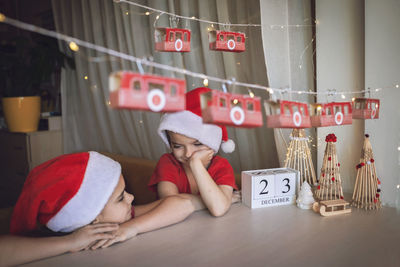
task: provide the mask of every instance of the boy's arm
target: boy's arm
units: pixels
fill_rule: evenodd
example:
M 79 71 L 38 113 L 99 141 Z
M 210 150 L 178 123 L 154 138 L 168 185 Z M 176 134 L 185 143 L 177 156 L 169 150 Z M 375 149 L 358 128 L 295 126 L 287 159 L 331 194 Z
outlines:
M 147 212 L 120 225 L 120 229 L 118 230 L 115 238 L 103 242 L 99 242 L 90 248 L 94 249 L 107 247 L 114 243 L 124 241 L 137 235 L 138 234 L 154 230 L 183 221 L 186 218 L 196 209 L 190 199 L 176 195 L 174 196 L 170 196 L 149 204 L 150 206 L 145 207 L 143 210 L 141 206 L 135 207 L 135 214 L 137 210 L 141 213 L 145 210 L 147 210 Z M 153 208 L 149 210 L 152 205 Z
M 196 151 L 191 157 L 190 162 L 190 168 L 196 181 L 202 199 L 205 205 L 213 216 L 221 216 L 225 214 L 231 206 L 233 189 L 231 186 L 225 185 L 217 185 L 208 172 L 205 166 L 204 167 L 204 162 L 210 160 L 204 160 L 212 157 L 213 153 L 214 152 L 210 149 Z
M 9 235 L 0 236 L 0 266 L 7 266 L 20 264 L 61 254 L 68 252 L 75 252 L 87 248 L 94 242 L 98 240 L 112 238 L 115 236 L 112 232 L 118 230 L 118 224 L 105 224 L 88 225 L 70 234 L 64 236 L 48 237 L 29 237 Z

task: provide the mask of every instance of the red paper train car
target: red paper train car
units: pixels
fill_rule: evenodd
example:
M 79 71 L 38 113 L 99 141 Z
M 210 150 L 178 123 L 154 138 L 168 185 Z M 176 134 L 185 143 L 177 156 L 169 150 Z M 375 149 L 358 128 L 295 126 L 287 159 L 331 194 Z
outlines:
M 114 108 L 125 109 L 150 110 L 156 112 L 164 111 L 165 112 L 173 112 L 183 110 L 185 109 L 185 101 L 186 81 L 181 79 L 171 78 L 147 74 L 142 75 L 138 73 L 126 71 L 119 71 L 111 74 L 109 78 L 110 102 L 110 106 Z
M 307 104 L 305 103 L 283 100 L 278 100 L 277 102 L 271 101 L 264 101 L 266 116 L 267 114 L 267 127 L 272 128 L 311 128 L 311 122 L 308 110 Z
M 312 127 L 320 127 L 331 126 L 352 124 L 352 102 L 331 102 L 329 103 L 322 103 L 310 104 L 310 115 Z
M 353 113 L 352 115 L 353 119 L 378 119 L 379 117 L 380 100 L 378 99 L 364 98 L 356 98 L 353 102 Z
M 259 97 L 251 97 L 247 95 L 225 93 L 217 90 L 212 90 L 212 91 L 201 94 L 200 98 L 201 100 L 201 104 L 203 121 L 209 123 L 221 124 L 239 127 L 244 127 L 248 128 L 253 127 L 259 127 L 263 125 L 262 118 L 260 99 Z
M 155 50 L 165 52 L 190 52 L 190 40 L 191 34 L 190 30 L 186 29 L 174 28 L 155 28 Z
M 209 49 L 212 50 L 222 51 L 237 52 L 241 52 L 245 51 L 245 35 L 244 33 L 236 32 L 231 32 L 215 30 L 211 30 L 213 31 L 209 31 Z

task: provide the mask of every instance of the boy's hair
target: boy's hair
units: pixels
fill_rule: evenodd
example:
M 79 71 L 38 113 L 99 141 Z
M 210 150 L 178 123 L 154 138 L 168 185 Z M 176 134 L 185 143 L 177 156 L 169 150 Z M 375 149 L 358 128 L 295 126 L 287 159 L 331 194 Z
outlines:
M 97 152 L 87 152 L 63 155 L 48 161 L 34 168 L 29 174 L 23 187 L 22 192 L 13 211 L 10 226 L 10 233 L 15 234 L 25 234 L 32 231 L 37 230 L 37 223 L 46 227 L 55 232 L 71 232 L 92 222 L 100 213 L 103 209 L 118 183 L 121 172 L 121 168 L 119 163 Z

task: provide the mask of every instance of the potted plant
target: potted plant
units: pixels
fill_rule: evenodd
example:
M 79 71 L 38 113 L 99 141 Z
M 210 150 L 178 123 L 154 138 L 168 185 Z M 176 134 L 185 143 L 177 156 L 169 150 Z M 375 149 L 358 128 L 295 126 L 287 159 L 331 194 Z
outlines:
M 37 130 L 40 117 L 40 101 L 41 85 L 50 80 L 52 76 L 65 66 L 65 61 L 72 67 L 74 67 L 74 63 L 73 59 L 60 51 L 56 39 L 39 35 L 33 35 L 30 38 L 19 36 L 9 43 L 0 45 L 0 93 L 2 97 L 2 105 L 5 119 L 9 130 L 13 132 L 28 132 Z

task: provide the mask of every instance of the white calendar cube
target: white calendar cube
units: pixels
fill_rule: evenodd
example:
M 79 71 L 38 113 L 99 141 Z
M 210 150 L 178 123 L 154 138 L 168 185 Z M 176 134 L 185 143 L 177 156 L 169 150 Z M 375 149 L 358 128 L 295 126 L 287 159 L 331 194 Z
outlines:
M 298 171 L 290 168 L 279 168 L 277 169 L 268 169 L 244 171 L 242 173 L 242 202 L 251 208 L 256 208 L 281 205 L 294 204 L 296 199 L 296 194 L 298 190 L 300 176 Z

